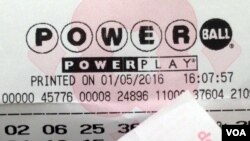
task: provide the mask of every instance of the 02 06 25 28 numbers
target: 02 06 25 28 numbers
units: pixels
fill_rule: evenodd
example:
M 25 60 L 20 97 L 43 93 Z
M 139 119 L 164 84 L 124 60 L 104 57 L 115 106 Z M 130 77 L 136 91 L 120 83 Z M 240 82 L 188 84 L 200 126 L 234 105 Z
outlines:
M 2 126 L 0 131 L 4 133 L 2 133 L 1 132 L 0 137 L 3 136 L 10 136 L 8 137 L 15 136 L 28 136 L 32 135 L 33 131 L 31 126 L 27 124 L 18 124 L 20 125 L 12 124 L 7 124 L 9 125 Z M 47 124 L 43 125 L 39 126 L 41 127 L 37 127 L 33 130 L 36 130 L 45 136 L 58 135 L 62 136 L 70 133 L 70 130 L 74 130 L 72 128 L 65 124 Z M 102 135 L 106 133 L 108 128 L 105 127 L 105 124 L 97 123 L 93 124 L 80 124 L 79 127 L 74 126 L 73 128 L 78 128 L 80 136 L 81 135 L 85 135 L 85 136 L 82 137 L 86 137 L 86 135 L 95 135 L 95 136 Z M 117 133 L 122 134 L 128 133 L 139 125 L 139 123 L 121 123 L 116 125 L 117 131 Z
M 4 131 L 6 135 L 10 136 L 19 135 L 29 135 L 33 132 L 30 130 L 30 126 L 28 125 L 22 124 L 24 125 L 7 125 L 4 127 Z M 47 125 L 43 125 L 41 129 L 40 129 L 43 134 L 46 135 L 51 135 L 55 134 L 60 135 L 65 135 L 68 133 L 68 129 L 69 130 L 67 125 L 63 124 L 51 125 L 53 124 L 45 124 Z M 101 134 L 105 133 L 105 129 L 103 124 L 83 124 L 81 125 L 80 126 L 80 134 Z

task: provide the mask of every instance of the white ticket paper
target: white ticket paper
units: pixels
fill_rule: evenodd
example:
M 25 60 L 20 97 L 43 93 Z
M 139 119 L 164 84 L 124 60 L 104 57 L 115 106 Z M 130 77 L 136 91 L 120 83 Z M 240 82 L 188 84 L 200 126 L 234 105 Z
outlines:
M 189 92 L 187 92 L 182 95 L 170 105 L 162 109 L 157 113 L 153 115 L 146 120 L 139 126 L 124 136 L 117 141 L 153 141 L 157 140 L 170 141 L 221 141 L 221 130 L 215 122 L 197 102 Z

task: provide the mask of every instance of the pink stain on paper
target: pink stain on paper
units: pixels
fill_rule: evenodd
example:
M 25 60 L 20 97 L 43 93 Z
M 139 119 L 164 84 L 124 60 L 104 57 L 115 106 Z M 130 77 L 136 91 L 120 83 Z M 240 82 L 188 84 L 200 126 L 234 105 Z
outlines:
M 185 0 L 174 0 L 176 1 L 168 0 L 160 0 L 156 1 L 144 0 L 127 0 L 125 1 L 109 0 L 104 1 L 94 0 L 91 1 L 83 0 L 79 5 L 74 14 L 72 21 L 79 21 L 86 22 L 89 26 L 90 24 L 94 34 L 100 24 L 106 21 L 113 20 L 118 21 L 124 24 L 129 32 L 136 23 L 142 20 L 150 20 L 156 22 L 161 28 L 163 36 L 162 37 L 163 39 L 160 46 L 157 48 L 156 53 L 157 56 L 173 56 L 188 55 L 187 51 L 182 52 L 178 52 L 168 47 L 164 39 L 165 30 L 168 25 L 172 22 L 178 19 L 184 19 L 188 20 L 193 23 L 196 23 L 196 19 L 195 14 L 190 4 Z M 100 112 L 107 111 L 111 111 L 115 112 L 120 111 L 130 111 L 135 108 L 139 108 L 141 110 L 152 111 L 160 109 L 164 105 L 169 102 L 165 101 L 160 101 L 156 99 L 156 91 L 159 90 L 169 89 L 176 90 L 182 89 L 185 90 L 191 90 L 197 87 L 197 85 L 192 85 L 186 84 L 183 80 L 183 73 L 179 72 L 172 72 L 167 74 L 164 79 L 167 79 L 167 84 L 163 85 L 142 85 L 136 84 L 135 86 L 127 85 L 108 86 L 104 86 L 99 84 L 95 84 L 94 86 L 83 86 L 80 84 L 73 87 L 75 93 L 77 94 L 83 91 L 88 91 L 109 90 L 112 94 L 112 101 L 108 102 L 88 102 L 82 103 L 83 107 L 89 111 Z M 149 92 L 149 96 L 151 99 L 147 101 L 129 101 L 117 102 L 118 95 L 117 92 L 120 91 L 127 92 L 125 91 L 143 91 L 145 90 Z M 92 46 L 86 51 L 82 53 L 83 57 L 100 56 L 104 56 L 111 57 L 115 55 L 112 53 L 106 52 L 101 49 L 96 42 L 93 42 Z M 128 43 L 124 48 L 125 51 L 127 47 L 128 48 L 134 48 L 129 38 Z M 98 80 L 96 80 L 100 82 L 100 78 L 102 74 L 94 74 Z M 77 79 L 81 80 L 81 74 L 75 74 Z M 162 64 L 167 63 L 160 60 Z M 117 74 L 112 74 L 112 76 L 117 76 Z M 133 57 L 133 54 L 129 55 Z
M 146 0 L 107 0 L 103 1 L 97 0 L 82 0 L 72 16 L 72 22 L 79 21 L 88 24 L 91 28 L 94 34 L 94 39 L 90 47 L 85 51 L 77 55 L 83 57 L 112 57 L 116 54 L 105 51 L 98 46 L 96 39 L 95 32 L 102 23 L 112 20 L 118 21 L 124 25 L 129 33 L 136 23 L 142 20 L 151 20 L 158 24 L 162 31 L 162 37 L 158 34 L 158 39 L 162 38 L 162 41 L 160 45 L 155 52 L 155 56 L 180 56 L 193 55 L 186 51 L 177 51 L 168 46 L 165 40 L 165 30 L 170 23 L 179 19 L 184 19 L 190 21 L 197 28 L 197 22 L 195 14 L 191 6 L 187 0 L 160 0 L 156 1 Z M 77 83 L 73 87 L 74 92 L 76 97 L 79 99 L 79 94 L 83 91 L 111 91 L 112 100 L 107 102 L 83 102 L 82 105 L 86 110 L 93 112 L 104 112 L 131 111 L 137 108 L 143 111 L 156 111 L 170 101 L 165 100 L 157 101 L 156 91 L 170 90 L 192 90 L 198 87 L 198 84 L 186 84 L 184 81 L 184 72 L 168 72 L 164 74 L 164 78 L 168 81 L 163 85 L 140 85 L 137 83 L 134 85 L 123 85 L 119 84 L 115 86 L 97 84 L 93 85 L 85 86 L 81 84 L 83 73 L 74 74 Z M 55 75 L 58 68 L 61 62 L 61 60 L 66 54 L 65 50 L 59 42 L 59 45 L 51 52 L 45 55 L 39 55 L 29 50 L 28 56 L 31 62 L 42 72 L 47 75 Z M 240 54 L 241 50 L 235 41 L 233 49 L 228 47 L 220 51 L 211 51 L 204 47 L 203 47 L 202 52 L 208 59 L 216 72 L 224 71 L 230 67 Z M 122 91 L 125 93 L 128 91 L 148 91 L 148 95 L 151 99 L 147 101 L 126 101 L 118 102 L 117 99 L 119 96 L 118 91 Z M 98 73 L 89 73 L 88 75 L 94 75 L 96 79 L 96 82 L 100 82 L 102 74 Z M 131 42 L 129 37 L 127 45 L 122 49 L 124 50 L 131 48 L 135 48 Z M 107 75 L 111 75 L 113 79 L 117 77 L 118 73 L 107 73 Z M 167 63 L 163 59 L 159 59 L 161 64 Z M 192 37 L 196 35 L 192 31 Z M 133 56 L 133 54 L 127 54 L 125 55 Z M 136 74 L 133 74 L 133 78 L 135 78 Z M 223 59 L 219 60 L 221 56 Z M 154 73 L 159 75 L 161 73 Z
M 209 48 L 203 47 L 202 51 L 203 53 L 207 58 L 211 64 L 213 68 L 215 73 L 219 73 L 225 71 L 230 68 L 230 67 L 237 59 L 240 55 L 241 53 L 241 49 L 239 45 L 238 45 L 236 41 L 232 41 L 232 43 L 227 47 L 220 51 L 214 51 L 207 49 Z

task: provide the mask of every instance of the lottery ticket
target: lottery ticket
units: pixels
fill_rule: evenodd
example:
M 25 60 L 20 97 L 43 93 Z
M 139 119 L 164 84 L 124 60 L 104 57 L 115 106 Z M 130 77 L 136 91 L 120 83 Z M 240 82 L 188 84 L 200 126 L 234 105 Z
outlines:
M 227 124 L 249 125 L 250 105 L 250 89 L 249 85 L 250 75 L 248 71 L 250 67 L 249 57 L 250 53 L 248 17 L 250 2 L 246 0 L 237 1 L 233 0 L 211 0 L 207 1 L 193 0 L 89 0 L 0 0 L 0 93 L 0 139 L 4 141 L 32 141 L 72 141 L 115 141 L 138 126 L 142 122 L 162 108 L 168 106 L 186 91 L 190 91 L 197 101 L 216 122 L 220 126 Z

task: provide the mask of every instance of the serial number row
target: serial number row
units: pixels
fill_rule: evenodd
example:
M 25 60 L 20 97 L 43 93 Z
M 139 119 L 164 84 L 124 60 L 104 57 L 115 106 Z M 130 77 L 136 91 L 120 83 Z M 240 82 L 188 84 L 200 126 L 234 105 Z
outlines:
M 155 90 L 151 91 L 145 90 L 131 90 L 127 91 L 119 91 L 115 92 L 107 91 L 82 91 L 76 94 L 73 92 L 64 92 L 66 91 L 58 92 L 45 92 L 41 95 L 36 95 L 32 92 L 26 93 L 2 93 L 0 97 L 0 102 L 4 104 L 34 103 L 37 102 L 52 103 L 65 102 L 67 103 L 78 102 L 82 103 L 87 102 L 111 102 L 115 101 L 122 102 L 143 102 L 151 100 L 165 101 L 169 100 L 173 100 L 177 98 L 177 97 L 185 92 L 185 90 Z M 209 100 L 229 98 L 233 100 L 234 99 L 250 99 L 250 88 L 231 88 L 230 90 L 222 89 L 195 89 L 191 91 L 197 100 Z
M 116 92 L 115 91 L 116 95 L 112 94 L 112 92 L 108 91 L 82 91 L 77 94 L 74 94 L 74 92 L 44 92 L 41 96 L 33 94 L 32 92 L 28 93 L 4 93 L 2 94 L 0 99 L 1 103 L 6 104 L 10 104 L 29 103 L 42 102 L 46 103 L 50 103 L 67 102 L 67 103 L 78 102 L 82 103 L 87 102 L 108 102 L 113 101 L 115 100 L 119 102 L 128 101 L 148 101 L 149 99 L 149 92 L 145 90 L 139 91 L 134 90 L 136 91 L 130 90 L 132 91 L 120 91 Z

